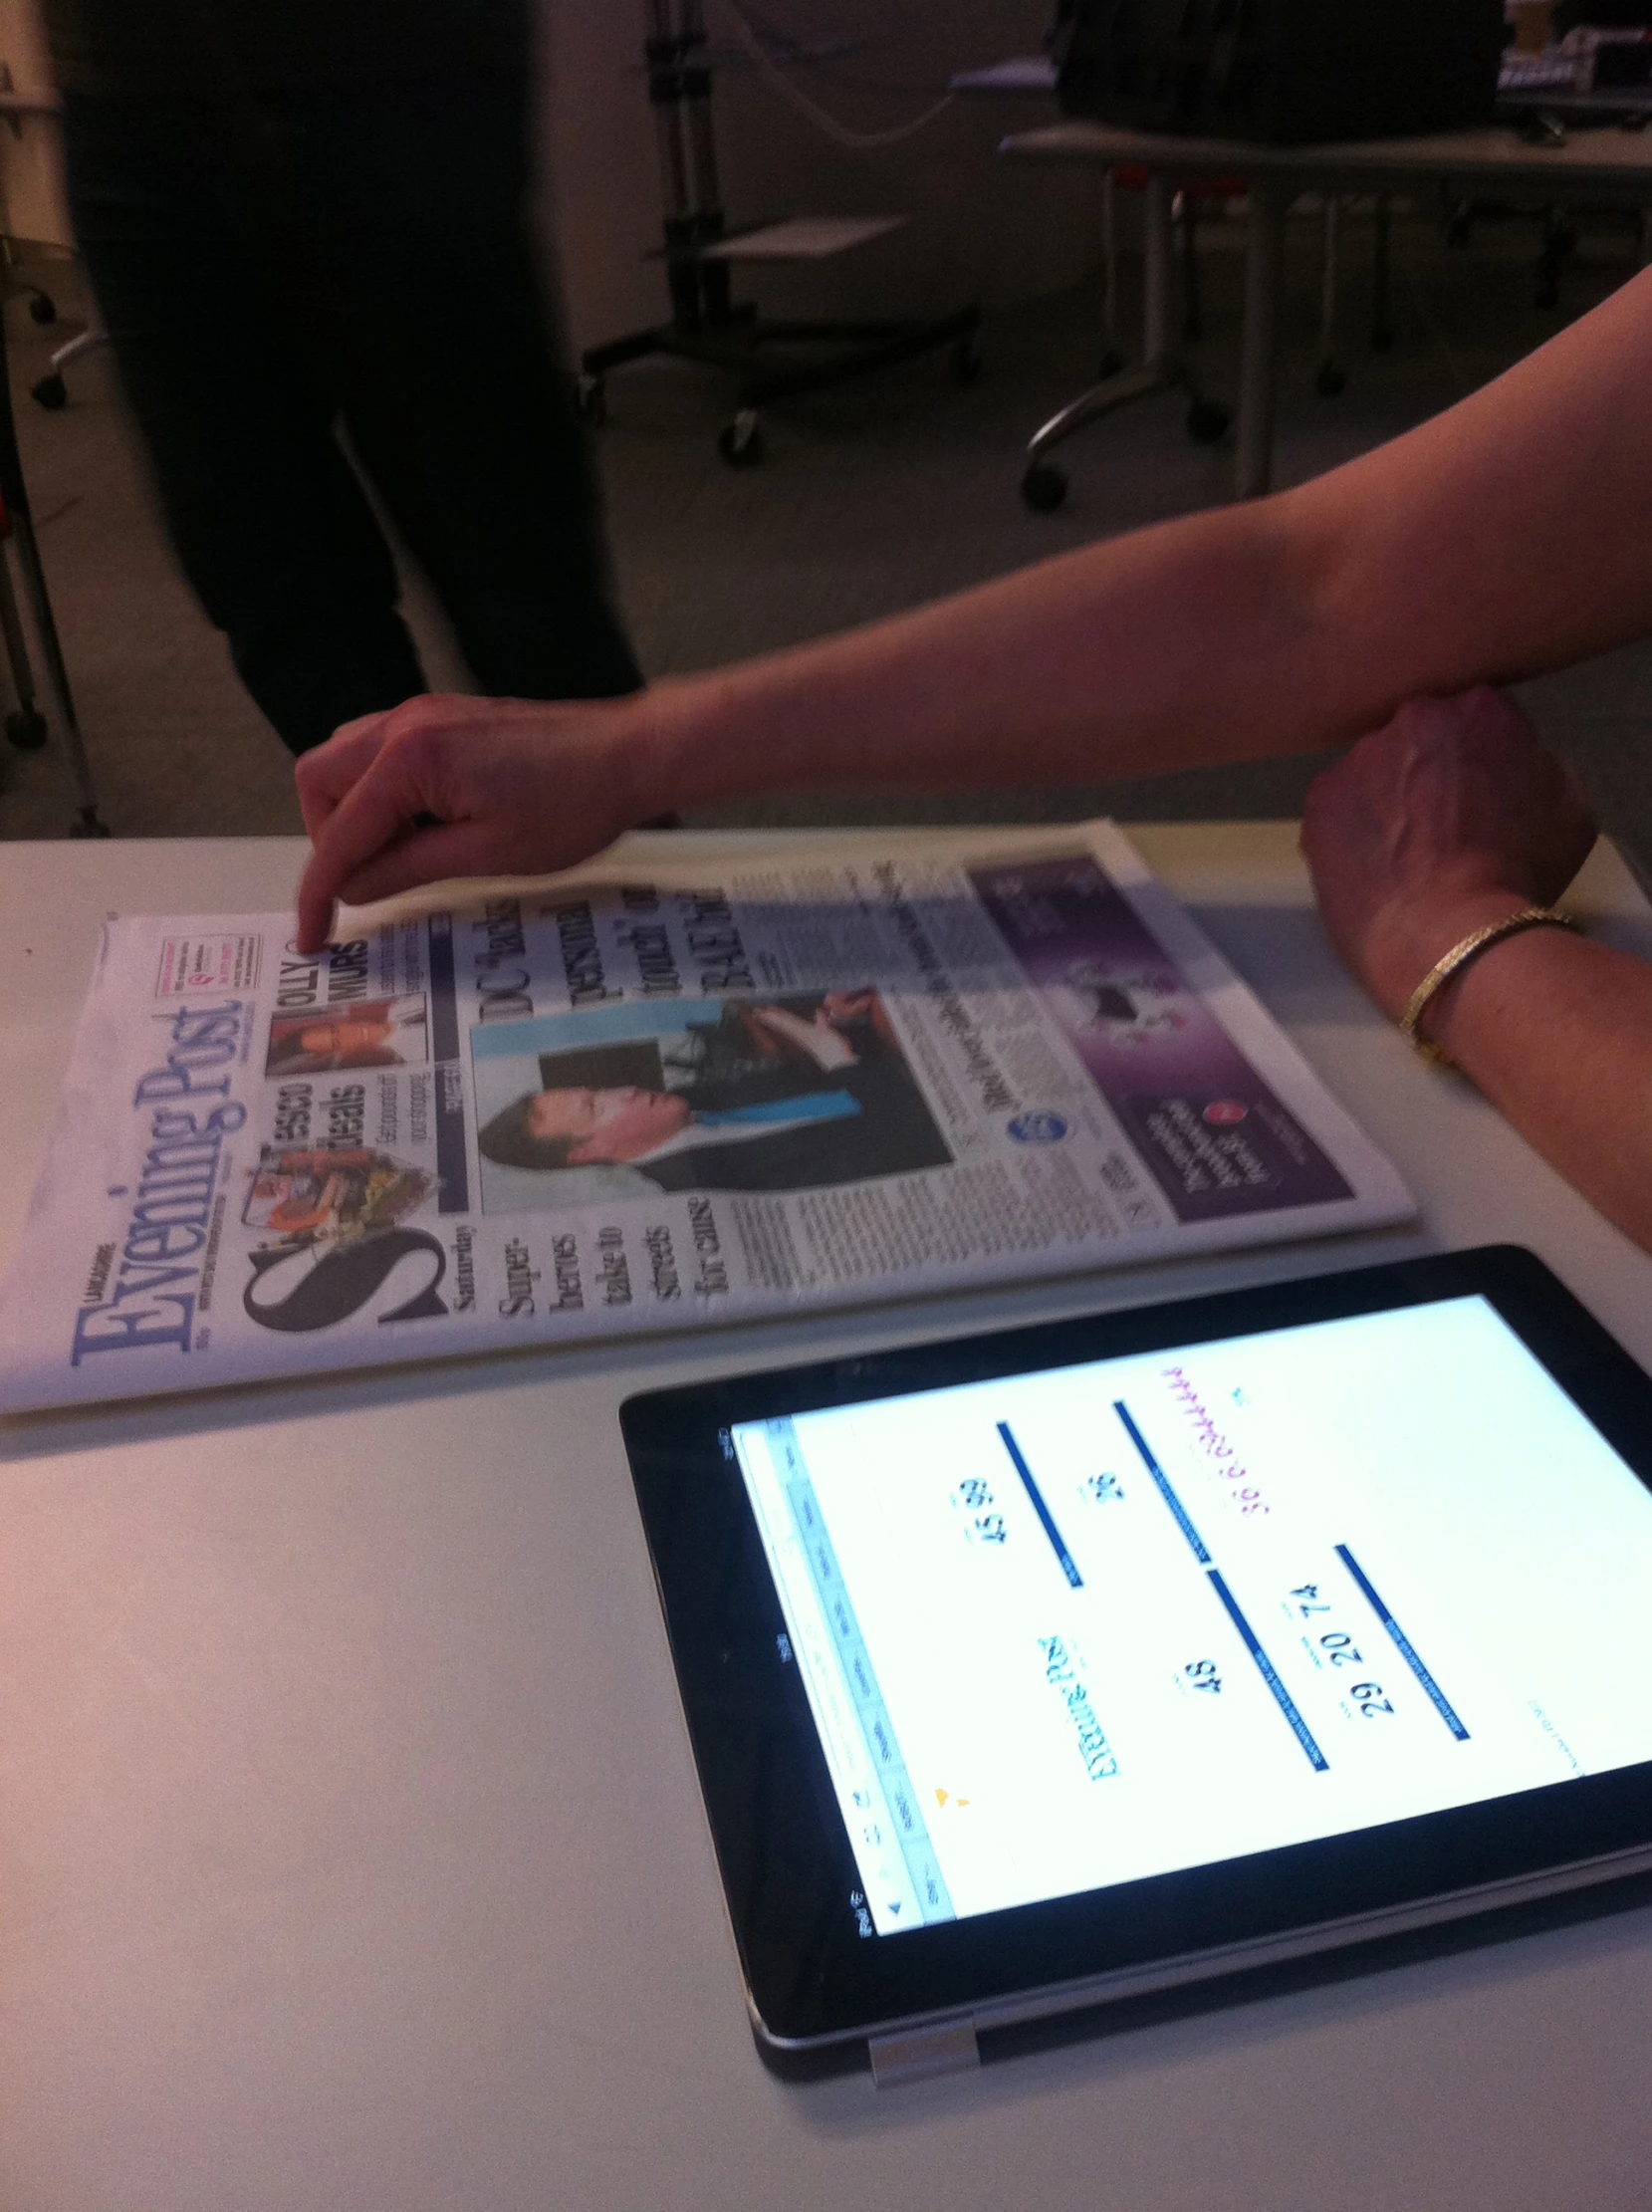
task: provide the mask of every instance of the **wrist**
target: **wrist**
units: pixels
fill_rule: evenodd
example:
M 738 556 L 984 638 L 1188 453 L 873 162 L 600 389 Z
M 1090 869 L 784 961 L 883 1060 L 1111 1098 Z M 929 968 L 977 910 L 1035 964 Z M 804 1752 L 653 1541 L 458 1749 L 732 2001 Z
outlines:
M 1437 963 L 1473 933 L 1503 920 L 1533 903 L 1528 895 L 1510 889 L 1487 886 L 1454 892 L 1436 899 L 1408 902 L 1393 914 L 1387 926 L 1373 932 L 1372 950 L 1366 964 L 1366 983 L 1384 1012 L 1398 1022 L 1416 989 Z M 1456 986 L 1448 981 L 1431 1004 L 1421 1027 L 1429 1038 Z
M 762 742 L 751 732 L 752 710 L 734 676 L 717 672 L 701 676 L 664 678 L 649 686 L 634 702 L 638 721 L 627 734 L 623 774 L 637 811 L 633 819 L 716 804 L 742 796 L 754 780 L 753 763 L 764 758 Z

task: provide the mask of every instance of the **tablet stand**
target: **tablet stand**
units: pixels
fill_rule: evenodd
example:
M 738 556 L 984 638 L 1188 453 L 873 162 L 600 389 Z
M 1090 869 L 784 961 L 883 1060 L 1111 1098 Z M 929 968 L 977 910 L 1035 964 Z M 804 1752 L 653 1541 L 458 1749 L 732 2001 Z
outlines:
M 770 224 L 730 233 L 724 220 L 711 111 L 711 75 L 701 0 L 647 0 L 646 73 L 656 131 L 664 204 L 663 253 L 671 304 L 670 321 L 584 352 L 579 389 L 580 411 L 595 427 L 605 420 L 605 377 L 610 370 L 647 356 L 664 354 L 717 367 L 740 377 L 737 411 L 719 432 L 718 449 L 730 466 L 754 464 L 764 453 L 760 409 L 767 404 L 854 378 L 947 345 L 956 380 L 971 382 L 980 371 L 979 310 L 973 306 L 932 321 L 770 321 L 732 299 L 731 264 L 734 260 L 815 260 L 893 227 L 894 222 Z M 766 349 L 811 349 L 814 359 L 776 362 Z

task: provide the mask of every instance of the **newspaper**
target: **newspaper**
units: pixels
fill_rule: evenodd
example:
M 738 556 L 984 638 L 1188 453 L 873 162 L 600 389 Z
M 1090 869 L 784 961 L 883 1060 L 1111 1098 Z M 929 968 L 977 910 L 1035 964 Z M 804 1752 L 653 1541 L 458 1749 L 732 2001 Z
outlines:
M 77 1036 L 62 1117 L 0 1305 L 0 1405 L 36 1407 L 719 1321 L 1346 1230 L 1415 1211 L 1400 1180 L 1114 828 L 1090 826 L 791 849 L 731 841 L 714 868 L 690 851 L 629 876 L 607 862 L 450 911 L 403 913 L 317 956 L 299 955 L 283 914 L 112 921 Z

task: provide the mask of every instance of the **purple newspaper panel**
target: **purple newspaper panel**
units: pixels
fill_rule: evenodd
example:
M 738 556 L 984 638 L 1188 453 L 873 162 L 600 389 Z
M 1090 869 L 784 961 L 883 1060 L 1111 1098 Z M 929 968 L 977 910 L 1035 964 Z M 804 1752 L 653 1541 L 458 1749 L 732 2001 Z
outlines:
M 973 871 L 970 879 L 1013 953 L 1183 1222 L 1206 1221 L 1350 1198 L 1353 1192 L 1341 1173 L 1259 1075 L 1094 860 L 1076 853 L 1071 858 Z

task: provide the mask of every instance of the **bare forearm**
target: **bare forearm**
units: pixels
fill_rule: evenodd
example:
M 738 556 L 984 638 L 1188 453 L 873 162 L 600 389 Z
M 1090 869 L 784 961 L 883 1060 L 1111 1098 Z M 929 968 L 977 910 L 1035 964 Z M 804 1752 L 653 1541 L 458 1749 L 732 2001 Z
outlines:
M 680 805 L 704 804 L 757 791 L 981 789 L 1010 782 L 1059 784 L 1292 749 L 1292 732 L 1282 733 L 1278 684 L 1310 647 L 1274 506 L 1215 511 L 1046 563 L 884 622 L 657 690 L 658 740 L 647 781 Z M 1199 649 L 1189 652 L 1187 609 L 1199 606 Z M 1303 712 L 1298 745 L 1318 743 Z
M 1529 675 L 1619 641 L 1652 623 L 1652 277 L 1634 284 L 1494 384 L 1411 434 L 1278 499 L 1193 516 L 1063 557 L 889 621 L 657 691 L 652 736 L 635 763 L 658 804 L 696 805 L 763 790 L 966 788 L 1099 780 L 1319 747 L 1381 723 L 1405 697 Z
M 941 790 L 1100 781 L 1325 746 L 1381 724 L 1403 700 L 1535 673 L 1652 628 L 1652 272 L 1648 272 L 1493 385 L 1409 435 L 1275 500 L 1195 516 L 1070 555 L 875 626 L 616 701 L 551 705 L 431 697 L 351 724 L 300 764 L 297 783 L 315 853 L 300 894 L 300 942 L 321 943 L 338 896 L 359 903 L 444 876 L 550 870 L 582 860 L 633 824 L 665 812 L 765 792 Z
M 1491 949 L 1452 987 L 1431 1026 L 1433 1034 L 1474 1083 L 1551 1164 L 1637 1243 L 1652 1250 L 1652 967 L 1627 955 L 1549 928 L 1522 934 Z

